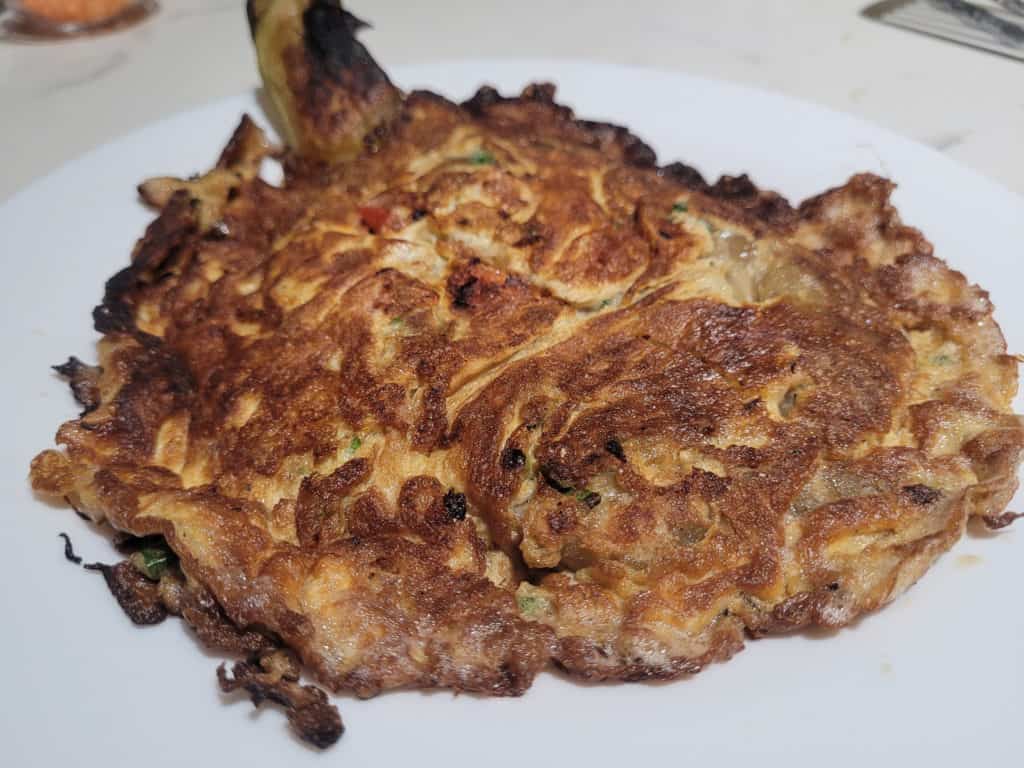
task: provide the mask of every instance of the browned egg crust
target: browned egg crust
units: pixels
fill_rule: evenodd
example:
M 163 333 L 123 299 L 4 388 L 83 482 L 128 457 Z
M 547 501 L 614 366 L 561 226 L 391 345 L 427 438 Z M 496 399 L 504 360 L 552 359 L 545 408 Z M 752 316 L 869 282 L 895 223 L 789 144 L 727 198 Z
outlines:
M 1018 378 L 985 294 L 939 260 L 921 233 L 899 223 L 886 180 L 864 174 L 795 208 L 740 176 L 709 185 L 686 165 L 657 166 L 653 152 L 624 129 L 577 120 L 543 84 L 509 100 L 486 88 L 462 106 L 423 91 L 406 95 L 389 129 L 353 161 L 324 167 L 287 154 L 284 186 L 270 186 L 256 174 L 269 147 L 254 123 L 244 120 L 215 169 L 195 181 L 153 180 L 141 189 L 161 209 L 94 315 L 101 340 L 98 369 L 74 361 L 64 368 L 87 412 L 59 428 L 58 445 L 34 459 L 31 482 L 124 532 L 164 535 L 188 577 L 209 590 L 233 623 L 278 636 L 329 687 L 365 695 L 408 685 L 518 695 L 549 662 L 589 679 L 669 678 L 731 655 L 752 635 L 811 625 L 841 626 L 901 593 L 959 538 L 970 515 L 1005 524 L 1022 444 L 1021 424 L 1009 409 Z

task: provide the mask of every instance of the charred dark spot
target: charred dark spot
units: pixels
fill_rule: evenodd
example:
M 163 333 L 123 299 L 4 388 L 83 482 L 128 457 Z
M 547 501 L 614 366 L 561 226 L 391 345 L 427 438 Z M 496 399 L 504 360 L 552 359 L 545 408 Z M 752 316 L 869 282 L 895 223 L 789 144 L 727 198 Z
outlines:
M 619 460 L 625 462 L 626 460 L 626 456 L 622 445 L 617 439 L 611 438 L 605 444 L 605 450 Z
M 453 489 L 449 489 L 444 496 L 443 501 L 447 519 L 450 521 L 459 521 L 464 520 L 467 514 L 467 501 L 464 493 L 457 492 Z
M 839 582 L 832 582 L 827 585 L 827 589 L 832 592 L 838 591 L 840 587 Z
M 576 120 L 577 124 L 587 130 L 591 138 L 591 142 L 598 146 L 610 144 L 618 147 L 626 164 L 650 169 L 656 165 L 657 157 L 653 149 L 623 126 L 604 122 L 584 120 Z
M 299 684 L 299 665 L 290 655 L 282 651 L 273 651 L 251 657 L 247 661 L 234 664 L 230 677 L 222 663 L 217 670 L 219 687 L 227 694 L 241 688 L 245 690 L 256 708 L 266 701 L 275 702 L 285 708 L 289 724 L 299 737 L 319 748 L 323 749 L 335 744 L 345 731 L 339 712 L 322 690 L 314 686 Z
M 694 168 L 679 162 L 674 162 L 662 168 L 658 173 L 688 188 L 705 192 L 710 188 L 701 173 Z
M 487 109 L 503 100 L 500 94 L 495 88 L 486 85 L 479 88 L 475 94 L 468 100 L 463 102 L 461 106 L 474 116 L 482 116 Z
M 797 216 L 796 212 L 785 199 L 775 193 L 763 193 L 753 205 L 747 206 L 747 210 L 751 212 L 756 219 L 769 222 L 775 227 L 788 227 L 793 223 Z
M 82 563 L 82 558 L 75 554 L 72 543 L 67 533 L 62 532 L 57 535 L 64 540 L 64 557 L 69 561 L 77 565 Z
M 673 235 L 665 230 L 659 229 L 658 233 L 660 237 L 666 240 L 670 240 L 673 239 Z
M 572 485 L 559 479 L 556 469 L 548 465 L 542 465 L 540 468 L 540 473 L 547 485 L 548 485 L 558 492 L 564 494 L 572 490 Z
M 930 505 L 937 501 L 942 495 L 941 491 L 932 488 L 921 484 L 904 486 L 902 490 L 908 497 L 912 503 L 920 505 Z
M 427 216 L 427 211 L 421 208 L 413 209 L 410 215 L 411 220 L 415 222 L 420 220 Z
M 140 285 L 152 280 L 171 265 L 191 257 L 191 250 L 186 246 L 196 232 L 197 218 L 193 208 L 193 200 L 185 190 L 179 190 L 173 194 L 158 216 L 146 229 L 144 236 L 138 243 L 132 255 L 132 265 L 118 272 L 106 282 L 102 303 L 93 312 L 94 326 L 99 333 L 134 332 L 138 335 L 134 320 L 133 309 L 128 299 L 133 291 Z
M 528 232 L 513 244 L 516 247 L 526 247 L 531 246 L 542 241 L 544 236 L 537 232 Z
M 547 104 L 554 104 L 554 100 L 556 92 L 556 87 L 553 83 L 541 82 L 541 83 L 529 83 L 523 90 L 520 97 L 521 100 Z
M 368 131 L 363 137 L 362 142 L 368 154 L 374 154 L 380 150 L 382 143 L 387 136 L 389 131 L 389 127 L 387 123 L 380 123 Z M 381 70 L 380 72 L 382 78 L 386 80 Z
M 124 295 L 134 288 L 137 280 L 137 270 L 133 267 L 127 267 L 114 275 L 106 283 L 104 301 L 93 310 L 93 317 L 94 327 L 97 332 L 104 334 L 108 333 L 127 332 L 133 330 L 135 325 L 132 309 L 123 299 Z
M 597 507 L 601 502 L 602 498 L 600 494 L 596 492 L 588 490 L 584 490 L 582 491 L 577 491 L 576 496 L 584 505 L 590 509 Z
M 624 140 L 623 156 L 625 161 L 630 164 L 640 167 L 649 168 L 655 166 L 657 161 L 657 156 L 654 150 L 648 145 L 623 128 Z
M 469 308 L 473 287 L 477 282 L 477 278 L 470 276 L 466 281 L 458 285 L 454 286 L 453 295 L 453 305 L 462 308 Z
M 103 576 L 108 588 L 122 609 L 132 622 L 138 625 L 152 625 L 162 622 L 167 616 L 168 612 L 161 599 L 159 592 L 159 585 L 143 576 L 130 561 L 125 560 L 115 565 L 109 565 L 101 563 L 90 563 L 82 566 L 88 570 L 99 571 Z
M 758 405 L 762 402 L 760 398 L 754 398 L 753 400 L 749 401 L 743 405 L 743 410 L 748 413 L 749 413 L 756 409 Z
M 346 71 L 369 74 L 366 70 L 380 70 L 366 50 L 355 38 L 357 31 L 369 25 L 342 8 L 340 4 L 329 0 L 314 0 L 303 14 L 304 41 L 311 58 L 325 73 L 340 81 Z
M 513 247 L 528 247 L 537 244 L 544 240 L 544 234 L 543 227 L 536 221 L 530 220 L 523 226 L 523 234 L 517 241 L 513 243 Z
M 520 469 L 526 465 L 526 457 L 523 451 L 515 447 L 509 447 L 504 450 L 501 455 L 501 464 L 502 468 L 508 471 L 514 471 Z
M 710 189 L 712 195 L 725 199 L 749 198 L 758 196 L 759 190 L 746 174 L 734 177 L 732 176 L 722 176 Z
M 100 368 L 85 364 L 77 358 L 72 356 L 65 363 L 53 366 L 53 370 L 68 380 L 75 400 L 84 407 L 82 415 L 90 413 L 98 407 L 100 403 L 99 382 Z

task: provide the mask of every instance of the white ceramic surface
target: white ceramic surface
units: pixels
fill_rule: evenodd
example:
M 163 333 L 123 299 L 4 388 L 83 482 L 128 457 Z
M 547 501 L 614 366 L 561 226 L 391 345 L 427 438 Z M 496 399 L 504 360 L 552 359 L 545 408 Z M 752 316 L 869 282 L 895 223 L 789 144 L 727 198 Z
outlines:
M 28 462 L 49 443 L 58 423 L 76 412 L 65 386 L 47 368 L 72 354 L 93 359 L 90 311 L 100 298 L 103 280 L 126 263 L 132 243 L 151 216 L 137 203 L 133 186 L 147 176 L 190 173 L 210 166 L 243 110 L 261 116 L 252 94 L 167 119 L 90 153 L 32 185 L 0 207 L 0 239 L 5 260 L 0 332 L 5 363 L 0 483 L 5 503 L 0 519 L 0 658 L 4 659 L 0 763 L 11 766 L 340 765 L 583 765 L 897 765 L 1015 765 L 1024 746 L 1019 719 L 1024 707 L 1024 613 L 1018 609 L 1024 566 L 1021 530 L 964 540 L 898 603 L 833 636 L 799 635 L 753 642 L 731 662 L 711 667 L 693 679 L 667 684 L 584 686 L 545 673 L 521 699 L 492 700 L 438 693 L 391 693 L 366 702 L 337 698 L 349 732 L 324 756 L 290 737 L 282 713 L 219 696 L 213 672 L 221 658 L 203 651 L 178 621 L 138 630 L 123 616 L 99 578 L 65 563 L 57 531 L 67 531 L 87 561 L 111 556 L 110 546 L 71 513 L 34 499 L 26 482 Z M 525 60 L 448 63 L 395 71 L 396 81 L 466 97 L 483 80 L 514 90 L 530 79 L 553 79 L 580 115 L 626 123 L 656 147 L 662 160 L 685 159 L 707 173 L 750 171 L 757 182 L 797 199 L 841 182 L 858 169 L 881 172 L 901 182 L 895 197 L 906 221 L 922 228 L 944 258 L 990 290 L 1012 351 L 1024 351 L 1024 305 L 1016 295 L 1024 272 L 1019 261 L 1023 201 L 936 152 L 849 117 L 779 96 L 677 74 L 568 61 Z

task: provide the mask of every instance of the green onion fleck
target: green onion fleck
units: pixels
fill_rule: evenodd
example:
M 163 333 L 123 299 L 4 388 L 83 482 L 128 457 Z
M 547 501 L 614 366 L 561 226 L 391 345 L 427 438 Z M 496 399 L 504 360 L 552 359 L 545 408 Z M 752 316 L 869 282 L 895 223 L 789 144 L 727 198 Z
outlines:
M 400 316 L 393 318 L 390 322 L 390 327 L 396 328 L 402 326 L 404 322 L 404 318 Z
M 539 612 L 547 607 L 548 601 L 541 597 L 530 595 L 517 595 L 516 598 L 518 607 L 521 613 L 531 615 Z
M 157 582 L 165 573 L 170 563 L 171 554 L 162 548 L 148 547 L 139 550 L 132 554 L 129 559 L 138 571 L 147 578 Z
M 354 436 L 351 441 L 349 445 L 349 452 L 354 453 L 358 451 L 362 443 L 362 441 L 359 436 Z
M 468 161 L 475 165 L 491 165 L 495 164 L 495 157 L 490 152 L 481 149 L 476 151 L 468 157 Z
M 673 213 L 682 213 L 688 211 L 688 204 L 684 202 L 678 202 L 673 205 L 672 210 Z
M 606 299 L 602 300 L 599 306 L 599 310 L 607 307 L 611 305 L 612 301 L 612 299 L 608 298 L 610 299 Z

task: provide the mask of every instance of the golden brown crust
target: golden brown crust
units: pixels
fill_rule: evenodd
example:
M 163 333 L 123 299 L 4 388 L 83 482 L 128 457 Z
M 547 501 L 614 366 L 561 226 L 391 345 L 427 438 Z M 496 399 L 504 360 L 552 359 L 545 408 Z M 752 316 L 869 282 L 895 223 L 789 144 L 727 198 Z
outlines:
M 744 636 L 817 625 L 840 626 L 896 597 L 957 539 L 972 514 L 998 526 L 1014 489 L 1024 432 L 1009 408 L 1018 378 L 985 294 L 937 259 L 922 234 L 903 225 L 889 202 L 892 183 L 865 174 L 796 208 L 740 176 L 711 184 L 680 163 L 658 168 L 653 152 L 623 128 L 579 121 L 540 84 L 509 100 L 486 88 L 461 107 L 428 93 L 410 93 L 379 144 L 340 167 L 289 154 L 287 184 L 272 188 L 254 174 L 266 145 L 245 122 L 214 171 L 197 181 L 151 184 L 149 198 L 163 207 L 125 270 L 110 281 L 95 323 L 102 334 L 99 377 L 70 370 L 92 410 L 60 428 L 59 445 L 33 462 L 32 483 L 135 535 L 161 534 L 238 627 L 262 627 L 280 637 L 330 687 L 364 695 L 406 685 L 519 695 L 550 660 L 582 678 L 628 680 L 685 674 L 740 650 Z

